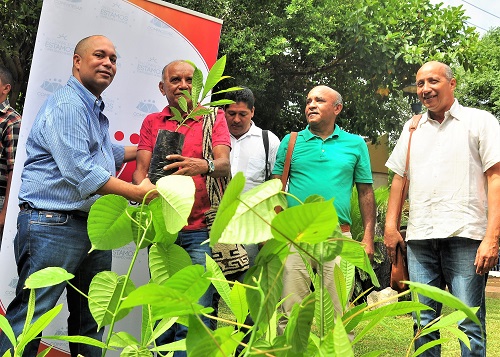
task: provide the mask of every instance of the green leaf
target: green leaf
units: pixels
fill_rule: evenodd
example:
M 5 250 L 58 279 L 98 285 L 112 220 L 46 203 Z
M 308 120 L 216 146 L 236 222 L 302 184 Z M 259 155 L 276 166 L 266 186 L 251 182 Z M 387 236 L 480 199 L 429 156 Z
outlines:
M 212 225 L 210 233 L 210 245 L 213 246 L 218 240 L 234 215 L 239 204 L 238 198 L 245 186 L 245 178 L 242 172 L 238 172 L 230 181 L 225 191 L 219 206 L 216 217 Z
M 424 310 L 428 310 L 431 308 L 421 303 L 415 302 L 396 302 L 391 304 L 377 308 L 377 309 L 366 311 L 365 312 L 362 318 L 363 321 L 370 321 L 365 326 L 361 332 L 358 331 L 353 342 L 353 345 L 359 341 L 381 321 L 384 317 L 391 316 L 396 316 L 417 311 Z
M 354 355 L 351 343 L 344 327 L 344 326 L 340 319 L 339 321 L 335 326 L 333 337 L 335 349 L 335 356 L 342 357 L 354 357 Z
M 373 284 L 378 287 L 380 285 L 371 265 L 370 261 L 365 251 L 363 246 L 358 242 L 351 239 L 336 239 L 342 247 L 342 250 L 340 254 L 341 258 L 344 259 L 351 264 L 359 268 L 368 273 L 371 279 Z
M 195 108 L 188 116 L 190 117 L 188 118 L 194 118 L 205 115 L 209 115 L 213 110 L 209 108 L 198 106 L 200 107 Z
M 14 347 L 16 344 L 16 340 L 15 335 L 8 321 L 5 317 L 5 316 L 0 314 L 0 328 L 5 335 L 9 340 Z
M 119 248 L 125 246 L 133 240 L 131 221 L 127 213 L 127 208 L 129 207 L 128 200 L 121 196 L 110 194 L 101 197 L 93 204 L 89 212 L 88 225 L 88 233 L 92 246 L 92 250 L 110 250 Z
M 152 219 L 152 213 L 148 206 L 142 206 L 139 208 L 130 206 L 126 209 L 132 219 L 131 221 L 132 233 L 134 242 L 139 246 L 139 249 L 143 249 L 149 246 L 154 240 L 156 235 L 153 224 Z
M 18 337 L 19 339 L 17 347 L 17 351 L 22 352 L 28 343 L 37 338 L 40 333 L 51 323 L 54 318 L 58 315 L 62 308 L 62 304 L 60 304 L 46 312 L 41 316 L 31 325 L 27 328 L 24 329 L 22 334 Z
M 335 325 L 335 311 L 333 301 L 331 296 L 325 284 L 322 298 L 323 300 L 323 308 L 321 308 L 321 291 L 319 275 L 315 274 L 313 281 L 313 285 L 315 290 L 317 299 L 316 300 L 315 312 L 316 324 L 320 330 L 321 325 L 321 321 L 323 321 L 323 331 L 328 331 L 333 329 Z
M 143 305 L 150 305 L 154 308 L 153 315 L 153 319 L 168 317 L 181 316 L 191 314 L 196 312 L 196 307 L 191 305 L 191 300 L 180 292 L 171 289 L 167 287 L 152 283 L 138 287 L 136 290 L 131 292 L 121 305 L 120 308 L 125 309 Z
M 198 317 L 190 316 L 189 319 L 189 327 L 186 339 L 186 345 L 189 357 L 202 356 L 230 356 L 233 352 L 243 337 L 243 333 L 239 332 L 235 333 L 233 328 L 229 326 L 217 329 L 216 331 L 209 330 Z
M 477 316 L 473 307 L 469 307 L 465 304 L 459 299 L 448 292 L 439 288 L 415 282 L 407 282 L 410 287 L 411 292 L 420 294 L 428 297 L 434 300 L 452 308 L 461 311 L 465 313 L 468 318 L 480 326 L 480 322 Z
M 106 344 L 99 340 L 90 337 L 77 335 L 69 336 L 60 335 L 46 336 L 44 334 L 43 338 L 47 340 L 54 340 L 65 341 L 73 343 L 77 343 L 84 344 L 101 348 L 106 348 Z
M 52 346 L 50 346 L 48 347 L 37 354 L 37 357 L 43 357 L 47 356 L 48 353 L 52 350 Z
M 264 302 L 258 290 L 252 289 L 247 289 L 246 292 L 251 316 L 258 328 L 259 333 L 265 332 L 269 324 L 275 313 L 276 307 L 281 298 L 283 286 L 283 263 L 278 255 L 270 254 L 257 265 L 250 268 L 245 275 L 244 283 L 251 286 L 258 286 L 257 280 L 259 283 L 260 289 L 265 293 Z M 262 309 L 262 315 L 259 321 L 258 317 L 260 309 Z
M 147 347 L 130 345 L 126 346 L 120 354 L 120 357 L 151 357 L 152 354 L 151 351 L 146 348 Z
M 448 315 L 442 317 L 435 323 L 431 325 L 426 326 L 420 331 L 419 336 L 423 336 L 433 332 L 441 329 L 445 329 L 456 336 L 460 340 L 470 349 L 470 343 L 469 339 L 465 333 L 458 328 L 457 323 L 463 320 L 466 316 L 464 312 L 460 311 L 455 311 Z M 480 308 L 475 308 L 476 312 Z
M 275 179 L 267 181 L 260 185 L 240 195 L 238 199 L 241 201 L 237 206 L 234 214 L 226 226 L 217 242 L 222 243 L 257 244 L 272 238 L 270 223 L 276 216 L 275 207 L 284 205 L 284 198 L 281 192 L 281 184 L 280 180 Z M 211 236 L 211 245 L 214 240 L 215 236 Z M 232 213 L 232 206 L 227 214 Z M 226 212 L 221 213 L 225 216 Z
M 375 309 L 370 309 L 364 313 L 363 320 L 369 320 L 380 315 L 389 316 L 395 316 L 407 314 L 411 313 L 415 311 L 428 310 L 432 309 L 428 306 L 416 301 L 397 301 L 390 304 L 384 306 L 380 306 Z
M 29 289 L 35 289 L 57 285 L 64 282 L 71 280 L 75 276 L 73 274 L 69 273 L 64 269 L 59 267 L 47 267 L 36 272 L 32 274 L 27 278 L 25 283 L 25 287 Z
M 150 202 L 148 206 L 152 214 L 153 225 L 155 233 L 155 237 L 153 241 L 162 243 L 166 245 L 172 244 L 176 241 L 178 234 L 177 232 L 173 233 L 169 233 L 166 229 L 165 225 L 165 221 L 163 217 L 162 198 L 155 198 Z
M 193 74 L 192 83 L 191 96 L 194 108 L 195 107 L 196 107 L 198 103 L 200 103 L 201 102 L 203 98 L 199 98 L 203 85 L 203 74 L 201 70 L 195 66 L 195 68 Z
M 186 113 L 188 112 L 188 106 L 186 98 L 182 96 L 181 95 L 178 99 L 178 103 L 181 110 Z
M 364 310 L 366 310 L 367 305 L 366 303 L 362 303 L 349 308 L 342 316 L 342 320 L 345 326 L 345 329 L 347 333 L 351 332 L 362 320 L 364 315 Z
M 157 352 L 178 351 L 185 351 L 186 349 L 186 341 L 187 340 L 184 339 L 169 343 L 153 348 L 150 349 L 151 352 Z M 166 357 L 171 357 L 172 355 L 170 354 Z
M 155 326 L 155 322 L 152 318 L 152 310 L 150 306 L 146 305 L 141 307 L 141 317 L 142 315 L 141 324 L 141 341 L 143 346 L 147 346 L 150 342 L 154 342 L 153 341 L 152 337 Z
M 218 92 L 213 92 L 212 95 L 221 94 L 229 92 L 238 91 L 244 88 L 240 87 L 231 87 L 226 89 L 225 89 L 217 91 Z M 234 102 L 233 100 L 232 103 L 228 103 L 231 104 L 235 103 Z
M 157 189 L 162 198 L 162 209 L 166 228 L 169 233 L 175 233 L 179 231 L 185 226 L 187 225 L 187 221 L 194 203 L 195 190 L 196 190 L 192 177 L 179 175 L 169 175 L 159 179 L 157 183 Z
M 319 202 L 314 202 L 302 205 L 291 207 L 281 212 L 272 222 L 273 227 L 272 232 L 275 239 L 288 242 L 290 240 L 298 243 L 303 242 L 314 244 L 326 240 L 331 235 L 338 223 L 338 218 L 333 205 L 333 200 Z
M 203 105 L 205 106 L 216 107 L 222 107 L 226 105 L 233 104 L 234 102 L 233 100 L 223 99 L 219 99 L 221 100 L 212 101 L 208 103 L 204 103 Z
M 151 336 L 147 340 L 143 338 L 142 341 L 148 341 L 143 344 L 147 345 L 151 344 L 156 340 L 164 333 L 169 329 L 178 321 L 178 317 L 174 317 L 165 319 L 162 319 L 156 324 L 154 319 L 152 317 L 152 309 L 148 306 L 147 306 L 149 316 L 147 317 L 151 322 L 155 324 L 152 328 L 154 328 Z M 186 340 L 181 340 L 184 341 Z
M 30 326 L 33 319 L 35 308 L 35 291 L 34 289 L 30 289 L 29 293 L 28 306 L 26 317 L 21 335 L 24 335 L 25 331 L 27 331 Z M 18 340 L 23 339 L 18 336 Z
M 336 287 L 337 295 L 340 305 L 342 307 L 343 311 L 347 305 L 349 299 L 348 292 L 346 288 L 346 281 L 343 273 L 339 266 L 336 264 L 334 267 L 334 274 L 333 274 L 335 286 Z
M 180 111 L 176 108 L 172 106 L 169 107 L 173 115 L 174 116 L 168 119 L 169 120 L 173 120 L 178 122 L 179 124 L 183 122 L 184 120 Z
M 179 271 L 175 274 L 162 285 L 152 283 L 141 286 L 129 294 L 122 304 L 120 308 L 128 308 L 148 304 L 154 306 L 154 318 L 162 318 L 187 315 L 200 312 L 199 311 L 204 308 L 196 303 L 206 291 L 210 285 L 210 281 L 205 276 L 204 268 L 200 265 L 191 265 Z
M 151 246 L 149 253 L 149 265 L 152 282 L 159 284 L 163 284 L 170 277 L 185 267 L 192 265 L 191 259 L 188 253 L 181 247 L 175 244 L 166 245 L 160 244 L 155 244 Z
M 296 353 L 302 353 L 306 351 L 315 311 L 315 293 L 311 293 L 304 298 L 300 304 L 296 304 L 294 305 L 290 314 L 288 322 L 284 332 L 288 344 L 292 346 L 291 352 Z
M 204 99 L 207 95 L 213 88 L 221 79 L 225 68 L 226 62 L 226 56 L 223 56 L 217 60 L 210 70 L 207 76 L 206 82 L 203 90 L 202 97 Z
M 350 292 L 353 291 L 353 287 L 355 283 L 355 276 L 356 270 L 354 266 L 344 259 L 340 259 L 340 261 L 339 266 L 344 276 L 345 286 L 346 291 Z M 347 304 L 348 300 L 346 303 Z
M 108 345 L 111 347 L 124 348 L 130 345 L 134 345 L 135 346 L 140 345 L 140 344 L 134 336 L 127 332 L 123 331 L 119 331 L 119 332 L 113 334 L 111 337 Z
M 412 357 L 415 356 L 415 357 L 420 355 L 424 352 L 433 347 L 438 345 L 443 344 L 449 341 L 451 339 L 447 338 L 439 338 L 441 339 L 434 340 L 427 343 L 426 343 L 418 348 L 412 355 Z
M 90 285 L 89 292 L 89 308 L 92 315 L 98 324 L 98 328 L 108 325 L 112 322 L 114 314 L 115 316 L 114 321 L 118 321 L 123 318 L 129 313 L 131 309 L 120 309 L 120 299 L 125 297 L 136 288 L 131 280 L 127 280 L 125 289 L 124 290 L 125 280 L 125 276 L 119 276 L 115 273 L 110 271 L 104 271 L 95 275 Z
M 230 296 L 231 292 L 231 289 L 226 279 L 219 266 L 212 258 L 207 255 L 206 258 L 206 266 L 207 272 L 209 272 L 214 280 L 212 280 L 212 284 L 215 288 L 230 310 L 234 313 Z
M 162 285 L 166 287 L 178 291 L 190 299 L 193 303 L 199 300 L 207 290 L 211 283 L 206 277 L 204 266 L 198 265 L 192 265 L 184 268 L 176 273 Z
M 246 296 L 246 290 L 239 282 L 235 282 L 230 292 L 231 310 L 235 317 L 237 322 L 242 324 L 244 323 L 249 312 L 248 309 L 248 304 Z
M 264 262 L 269 261 L 277 257 L 283 264 L 285 260 L 290 253 L 290 249 L 286 243 L 278 241 L 274 239 L 270 239 L 272 240 L 267 241 L 259 251 L 255 259 L 255 264 L 261 265 Z

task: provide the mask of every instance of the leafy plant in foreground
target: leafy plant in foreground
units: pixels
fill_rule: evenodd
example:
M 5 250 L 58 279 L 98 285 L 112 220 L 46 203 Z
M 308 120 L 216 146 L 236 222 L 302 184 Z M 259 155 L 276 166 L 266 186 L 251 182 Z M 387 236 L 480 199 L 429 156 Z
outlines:
M 377 280 L 362 246 L 356 241 L 344 238 L 336 231 L 337 219 L 332 203 L 313 196 L 302 204 L 276 214 L 273 207 L 286 204 L 279 180 L 271 180 L 243 194 L 244 178 L 240 172 L 233 178 L 222 201 L 211 232 L 210 243 L 223 242 L 256 243 L 267 241 L 257 257 L 256 264 L 248 273 L 244 284 L 227 281 L 214 261 L 207 257 L 207 270 L 198 265 L 192 265 L 186 252 L 174 243 L 178 231 L 185 225 L 194 201 L 194 184 L 191 178 L 173 175 L 159 179 L 157 186 L 160 196 L 147 205 L 132 207 L 122 197 L 110 195 L 100 198 L 91 209 L 89 220 L 89 235 L 94 249 L 114 249 L 135 241 L 136 249 L 128 272 L 122 277 L 113 272 L 103 272 L 94 277 L 88 296 L 92 314 L 100 326 L 109 326 L 103 354 L 109 349 L 122 349 L 122 356 L 150 356 L 152 352 L 167 354 L 175 350 L 186 349 L 189 356 L 233 356 L 244 335 L 240 327 L 248 327 L 250 338 L 243 355 L 290 356 L 353 356 L 352 346 L 366 336 L 384 317 L 404 314 L 430 308 L 418 302 L 398 301 L 385 306 L 383 300 L 371 306 L 364 303 L 354 306 L 347 303 L 349 284 L 342 269 L 336 269 L 334 273 L 340 300 L 348 306 L 340 316 L 335 316 L 330 296 L 322 286 L 321 274 L 311 271 L 315 290 L 293 309 L 283 336 L 275 336 L 281 296 L 283 264 L 292 244 L 303 254 L 324 262 L 340 256 L 349 264 L 360 268 L 367 272 L 376 285 Z M 474 308 L 470 308 L 445 291 L 415 283 L 410 283 L 411 292 L 428 296 L 458 310 L 419 331 L 418 336 L 438 328 L 448 328 L 468 345 L 468 341 L 456 327 L 456 321 L 467 317 L 477 322 Z M 213 331 L 206 328 L 199 318 L 212 310 L 196 303 L 212 282 L 235 317 L 234 321 L 224 320 L 226 325 Z M 152 281 L 136 288 L 130 277 L 138 252 L 150 245 L 149 259 Z M 115 323 L 137 306 L 142 308 L 141 337 L 137 338 L 126 331 L 116 331 Z M 169 327 L 174 321 L 189 325 L 187 340 L 161 346 L 155 345 L 155 339 Z M 71 275 L 60 274 L 60 268 L 49 268 L 32 276 L 36 282 L 41 274 L 46 285 L 71 280 Z M 366 326 L 350 341 L 348 334 L 363 321 Z M 254 321 L 254 326 L 243 326 L 248 313 Z M 379 356 L 384 351 L 373 351 L 365 356 Z M 417 355 L 430 346 L 426 346 L 412 354 Z M 318 327 L 318 331 L 311 329 L 314 324 Z M 407 356 L 412 355 L 410 345 Z M 19 356 L 19 348 L 14 355 Z

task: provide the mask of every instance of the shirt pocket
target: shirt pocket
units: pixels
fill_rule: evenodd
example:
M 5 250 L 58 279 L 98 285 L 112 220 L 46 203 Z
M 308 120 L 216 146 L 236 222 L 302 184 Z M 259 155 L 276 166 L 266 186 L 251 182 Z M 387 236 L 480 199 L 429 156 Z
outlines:
M 247 180 L 250 180 L 256 182 L 263 182 L 265 178 L 265 165 L 266 165 L 265 161 L 260 158 L 251 157 L 248 162 L 248 166 L 246 172 L 246 176 Z

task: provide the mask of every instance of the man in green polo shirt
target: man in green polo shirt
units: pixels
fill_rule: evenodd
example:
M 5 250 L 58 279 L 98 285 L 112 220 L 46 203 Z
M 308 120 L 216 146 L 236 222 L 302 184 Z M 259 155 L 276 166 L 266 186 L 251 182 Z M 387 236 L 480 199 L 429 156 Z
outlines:
M 373 182 L 367 145 L 360 136 L 347 133 L 334 123 L 343 106 L 342 97 L 338 92 L 326 86 L 317 86 L 309 92 L 306 102 L 305 113 L 308 124 L 306 128 L 299 132 L 292 156 L 289 174 L 288 191 L 303 202 L 308 196 L 316 194 L 328 199 L 334 198 L 334 205 L 338 215 L 342 231 L 345 236 L 351 237 L 350 228 L 351 221 L 350 212 L 350 201 L 353 185 L 356 184 L 364 229 L 363 243 L 367 254 L 372 259 L 374 251 L 374 233 L 376 218 L 375 202 L 372 184 Z M 285 264 L 283 297 L 289 296 L 282 305 L 287 316 L 295 303 L 300 303 L 304 297 L 310 293 L 311 280 L 301 257 L 297 253 L 289 255 Z M 343 311 L 338 300 L 333 277 L 333 267 L 340 262 L 338 258 L 324 265 L 325 283 L 332 298 L 337 313 Z M 281 141 L 273 171 L 273 178 L 281 178 L 290 136 L 288 135 Z M 301 204 L 295 198 L 287 196 L 289 207 Z M 280 323 L 279 329 L 282 333 L 286 324 L 285 320 Z M 313 262 L 309 262 L 315 270 Z

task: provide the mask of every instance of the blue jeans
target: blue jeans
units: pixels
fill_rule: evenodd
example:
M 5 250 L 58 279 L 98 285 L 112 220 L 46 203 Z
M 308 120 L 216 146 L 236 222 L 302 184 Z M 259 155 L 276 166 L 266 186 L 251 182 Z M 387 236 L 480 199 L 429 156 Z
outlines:
M 28 307 L 29 290 L 23 289 L 26 279 L 33 273 L 44 268 L 54 266 L 61 267 L 76 276 L 70 282 L 87 295 L 91 279 L 99 272 L 111 269 L 112 251 L 94 251 L 88 255 L 91 246 L 87 233 L 87 218 L 73 216 L 68 214 L 29 209 L 19 212 L 17 223 L 18 229 L 14 242 L 15 256 L 19 278 L 15 297 L 6 310 L 6 316 L 17 337 L 22 331 Z M 68 335 L 82 335 L 101 340 L 103 333 L 103 328 L 98 331 L 97 325 L 89 310 L 87 299 L 68 286 L 67 291 L 67 300 L 69 313 L 68 324 Z M 49 287 L 36 289 L 35 311 L 33 321 L 37 320 L 41 315 L 54 307 L 67 285 L 64 283 Z M 82 344 L 70 343 L 70 351 L 72 356 L 83 355 L 87 357 L 101 357 L 102 349 Z M 36 356 L 40 342 L 37 338 L 26 346 L 23 356 L 31 357 Z M 10 341 L 1 333 L 0 338 L 0 355 L 12 347 Z
M 209 238 L 208 230 L 204 229 L 205 230 L 187 231 L 183 231 L 179 232 L 177 239 L 175 243 L 177 244 L 186 250 L 191 258 L 193 264 L 198 264 L 206 267 L 206 262 L 205 253 L 212 257 L 211 249 L 209 244 L 200 244 Z M 186 338 L 188 328 L 184 325 L 176 322 L 172 327 L 159 337 L 156 341 L 157 345 L 161 345 L 184 339 Z M 212 307 L 212 297 L 214 292 L 214 288 L 213 288 L 212 284 L 199 301 L 199 304 L 205 307 Z M 175 357 L 187 357 L 186 351 L 176 351 L 174 354 Z M 202 320 L 207 327 L 211 327 L 210 318 L 202 316 Z
M 475 273 L 474 259 L 481 241 L 458 237 L 453 238 L 421 240 L 417 241 L 413 240 L 408 241 L 408 259 L 409 277 L 411 281 L 423 283 L 444 289 L 447 285 L 451 294 L 457 297 L 470 307 L 480 307 L 477 314 L 482 326 L 480 326 L 468 319 L 462 321 L 457 325 L 469 338 L 471 346 L 470 351 L 461 341 L 461 356 L 486 356 L 485 303 L 485 296 L 486 276 L 482 276 Z M 433 308 L 435 311 L 426 310 L 420 312 L 421 320 L 421 326 L 425 326 L 441 314 L 442 305 L 429 298 L 419 295 L 419 301 Z M 428 335 L 418 338 L 415 343 L 415 349 L 428 342 L 439 338 L 440 334 L 436 331 Z M 438 345 L 424 352 L 421 356 L 441 356 L 441 347 Z M 416 316 L 414 312 L 414 331 L 418 330 Z

